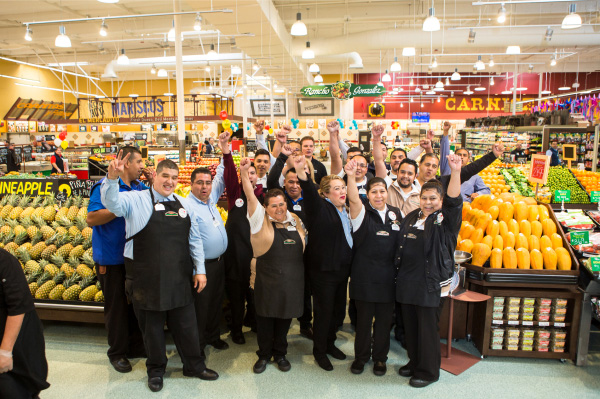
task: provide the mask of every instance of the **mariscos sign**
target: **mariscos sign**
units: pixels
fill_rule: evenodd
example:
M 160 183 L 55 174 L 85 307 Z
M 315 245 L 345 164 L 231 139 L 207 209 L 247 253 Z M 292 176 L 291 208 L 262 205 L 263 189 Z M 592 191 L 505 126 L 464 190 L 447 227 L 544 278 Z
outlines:
M 386 93 L 385 87 L 377 85 L 359 85 L 346 81 L 344 82 L 337 82 L 331 85 L 315 86 L 305 86 L 300 91 L 303 96 L 308 97 L 332 97 L 339 100 L 346 100 L 355 97 L 376 97 Z

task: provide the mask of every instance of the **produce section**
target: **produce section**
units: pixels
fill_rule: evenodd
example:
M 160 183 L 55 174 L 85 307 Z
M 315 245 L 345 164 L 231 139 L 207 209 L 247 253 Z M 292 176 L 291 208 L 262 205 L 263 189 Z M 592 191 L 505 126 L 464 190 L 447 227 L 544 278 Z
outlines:
M 556 201 L 554 192 L 557 190 L 570 190 L 570 203 L 575 204 L 585 204 L 590 203 L 590 198 L 585 190 L 572 172 L 568 169 L 560 166 L 555 167 L 551 167 L 548 174 L 548 180 L 547 184 L 553 195 L 552 203 L 559 203 L 562 201 Z

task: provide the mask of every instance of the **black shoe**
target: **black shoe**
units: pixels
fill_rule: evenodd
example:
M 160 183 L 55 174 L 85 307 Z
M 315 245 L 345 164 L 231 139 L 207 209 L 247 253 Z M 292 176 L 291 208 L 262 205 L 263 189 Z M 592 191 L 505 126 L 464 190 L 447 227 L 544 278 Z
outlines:
M 313 340 L 313 331 L 312 327 L 311 327 L 304 329 L 305 328 L 300 328 L 300 335 L 308 339 Z
M 280 371 L 286 372 L 290 370 L 291 369 L 291 365 L 289 361 L 287 360 L 285 356 L 281 356 L 283 357 L 278 357 L 274 358 L 274 362 L 278 364 L 277 365 Z
M 132 367 L 128 359 L 124 357 L 123 357 L 110 361 L 111 364 L 116 371 L 122 373 L 127 373 L 132 371 Z
M 219 376 L 218 373 L 210 369 L 206 368 L 204 370 L 197 375 L 196 376 L 201 379 L 203 380 L 212 381 L 217 380 Z
M 333 346 L 334 347 L 330 347 L 327 351 L 327 353 L 336 359 L 340 360 L 344 360 L 346 359 L 346 355 L 339 349 L 337 347 Z
M 233 341 L 235 344 L 242 345 L 246 343 L 243 333 L 239 333 L 241 334 L 231 334 L 232 343 Z
M 331 371 L 333 370 L 333 366 L 327 356 L 326 356 L 322 358 L 317 358 L 315 359 L 318 364 L 323 370 L 327 371 Z
M 398 372 L 400 376 L 407 377 L 412 377 L 414 373 L 414 371 L 406 365 L 402 367 L 401 367 Z
M 259 358 L 255 364 L 254 363 L 253 369 L 254 373 L 259 374 L 265 371 L 267 365 L 269 360 Z
M 364 370 L 364 363 L 360 362 L 359 360 L 355 360 L 352 364 L 350 369 L 353 374 L 361 374 Z
M 214 341 L 210 343 L 208 343 L 216 349 L 221 350 L 225 350 L 229 348 L 229 345 L 224 341 L 220 339 L 218 339 Z
M 437 381 L 431 381 L 415 378 L 414 377 L 410 379 L 409 384 L 414 387 L 418 388 L 422 388 L 427 386 Z
M 163 389 L 163 378 L 161 377 L 150 377 L 149 376 L 147 385 L 152 392 L 157 392 Z
M 386 374 L 387 369 L 386 364 L 385 362 L 378 361 L 374 363 L 373 369 L 373 373 L 377 376 L 382 376 Z

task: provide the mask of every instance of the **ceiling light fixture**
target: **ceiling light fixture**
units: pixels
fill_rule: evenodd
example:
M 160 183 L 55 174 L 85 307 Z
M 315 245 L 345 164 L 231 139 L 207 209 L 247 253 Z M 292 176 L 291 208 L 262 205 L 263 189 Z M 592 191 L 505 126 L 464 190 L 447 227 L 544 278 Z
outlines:
M 118 58 L 117 60 L 117 64 L 120 65 L 129 65 L 129 59 L 127 55 L 125 53 L 125 49 L 121 49 L 121 53 Z
M 409 86 L 414 86 L 414 82 L 413 78 L 411 78 L 409 84 Z
M 544 95 L 548 94 L 551 94 L 551 91 L 546 89 L 547 90 L 543 90 L 539 93 Z
M 388 72 L 387 70 L 386 70 L 384 75 L 382 76 L 381 81 L 385 82 L 389 82 L 391 81 L 391 77 Z
M 501 94 L 508 95 L 506 94 L 510 94 L 514 93 L 510 90 L 504 90 L 506 91 L 502 91 Z
M 495 63 L 492 56 L 490 56 L 489 65 L 490 68 L 494 66 L 495 64 Z
M 194 27 L 193 27 L 195 31 L 201 31 L 202 27 L 202 19 L 199 13 L 198 13 L 195 20 L 194 25 Z
M 492 86 L 494 86 L 495 82 L 494 81 L 493 75 L 492 77 L 490 77 L 489 85 Z
M 66 34 L 65 28 L 64 25 L 60 25 L 59 30 L 59 34 L 56 38 L 55 41 L 55 45 L 56 47 L 67 48 L 71 47 L 71 42 L 69 38 Z
M 436 92 L 432 90 L 428 91 L 425 93 L 428 95 L 435 95 Z
M 167 93 L 162 94 L 165 96 L 171 97 L 169 96 L 174 96 L 174 94 L 172 93 L 167 92 Z
M 553 33 L 553 29 L 549 26 L 548 25 L 545 35 L 545 40 L 549 42 L 550 41 L 551 41 Z
M 580 87 L 580 83 L 577 81 L 575 81 L 572 86 L 572 87 L 576 89 Z
M 458 69 L 456 68 L 455 67 L 455 71 L 451 76 L 451 80 L 456 81 L 457 81 L 461 79 L 461 75 L 458 73 Z
M 436 58 L 435 56 L 433 62 L 431 66 L 433 68 L 437 68 L 438 64 L 437 60 L 437 56 Z
M 437 88 L 443 88 L 444 86 L 443 82 L 442 82 L 440 78 L 436 83 L 435 86 Z
M 397 72 L 401 71 L 401 66 L 398 62 L 397 57 L 394 57 L 394 62 L 391 64 L 390 69 L 391 72 Z
M 134 93 L 130 94 L 129 93 L 129 97 L 135 98 L 139 97 L 139 95 Z
M 380 79 L 379 82 L 378 81 L 377 86 L 384 87 L 383 83 L 382 83 Z
M 506 21 L 506 10 L 504 6 L 504 3 L 502 3 L 501 7 L 499 10 L 497 18 L 497 22 L 502 24 L 503 23 Z
M 576 4 L 572 3 L 569 7 L 569 14 L 565 16 L 561 24 L 561 28 L 566 30 L 580 28 L 582 25 L 582 20 L 580 15 L 576 13 Z
M 532 64 L 529 64 L 528 69 L 529 73 L 532 73 L 533 72 L 533 68 L 534 68 Z
M 307 34 L 307 28 L 305 24 L 301 21 L 301 13 L 298 12 L 296 16 L 296 22 L 292 25 L 291 30 L 290 32 L 292 36 L 306 36 Z
M 254 61 L 252 69 L 255 71 L 257 71 L 261 68 L 260 67 L 256 61 Z
M 205 68 L 205 72 L 208 72 L 208 74 L 211 70 L 210 64 L 208 61 L 207 64 Z
M 215 50 L 215 45 L 211 43 L 209 52 L 206 54 L 210 57 L 214 57 L 218 54 L 217 53 Z
M 100 28 L 99 32 L 100 36 L 106 37 L 108 34 L 108 28 L 105 22 L 105 20 L 102 20 L 101 28 Z
M 323 78 L 320 73 L 319 71 L 316 76 L 314 78 L 314 82 L 317 83 L 321 83 L 323 82 Z
M 415 48 L 413 47 L 404 47 L 402 53 L 403 56 L 407 57 L 411 56 L 415 56 L 416 52 Z
M 29 27 L 29 25 L 27 25 L 26 28 L 26 33 L 24 37 L 25 40 L 28 41 L 32 41 L 32 31 Z
M 240 67 L 236 65 L 235 65 L 231 67 L 231 74 L 234 75 L 241 75 L 242 72 Z
M 167 70 L 162 68 L 157 71 L 157 77 L 167 77 L 168 75 L 167 71 L 165 71 Z
M 420 91 L 421 93 L 421 89 L 418 87 L 416 87 L 415 90 L 415 92 L 419 93 Z
M 309 67 L 309 72 L 312 73 L 316 73 L 320 72 L 320 68 L 317 63 L 312 63 Z
M 552 55 L 551 57 L 550 64 L 551 66 L 555 66 L 557 64 L 556 55 Z
M 506 54 L 513 55 L 520 54 L 521 52 L 520 50 L 520 46 L 516 45 L 510 45 L 512 46 L 507 46 L 506 53 Z
M 167 35 L 167 40 L 171 42 L 174 42 L 175 40 L 175 34 L 174 19 L 172 23 L 172 27 L 169 31 Z M 183 31 L 181 34 L 181 39 L 182 41 L 184 40 Z
M 470 44 L 474 43 L 475 39 L 476 33 L 472 27 L 469 32 L 468 41 Z
M 117 3 L 120 1 L 118 0 L 98 0 L 99 2 L 103 3 L 112 4 Z
M 157 69 L 153 63 L 150 73 L 151 71 L 151 74 L 155 74 L 157 73 Z
M 485 87 L 477 86 L 479 87 L 475 87 L 474 90 L 477 91 L 485 91 L 486 89 Z
M 445 85 L 450 85 L 450 80 L 447 76 L 445 80 Z
M 463 94 L 470 95 L 474 94 L 474 92 L 470 90 L 470 86 L 471 85 L 467 86 L 467 90 L 463 92 Z
M 429 16 L 424 20 L 422 28 L 423 31 L 430 32 L 439 31 L 440 29 L 440 22 L 436 16 L 435 18 L 435 10 L 433 6 L 433 0 L 432 2 L 432 6 L 429 10 Z
M 307 41 L 305 50 L 302 53 L 302 59 L 314 59 L 315 57 L 314 51 L 310 48 L 310 43 L 311 42 Z
M 558 90 L 563 91 L 570 90 L 571 88 L 572 87 L 564 86 L 563 87 L 559 87 Z
M 476 61 L 475 66 L 478 71 L 480 70 L 484 70 L 485 69 L 485 65 L 482 61 L 481 56 L 480 54 L 478 57 L 477 63 Z

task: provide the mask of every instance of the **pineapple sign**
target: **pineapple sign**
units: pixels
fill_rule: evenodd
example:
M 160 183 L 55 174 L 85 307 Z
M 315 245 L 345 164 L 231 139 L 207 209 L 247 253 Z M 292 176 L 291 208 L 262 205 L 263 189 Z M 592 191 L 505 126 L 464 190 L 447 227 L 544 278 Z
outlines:
M 46 196 L 50 195 L 55 196 L 59 193 L 64 193 L 66 197 L 79 196 L 89 198 L 90 191 L 95 182 L 91 180 L 55 179 L 4 179 L 0 181 L 0 197 L 12 194 L 28 196 Z

